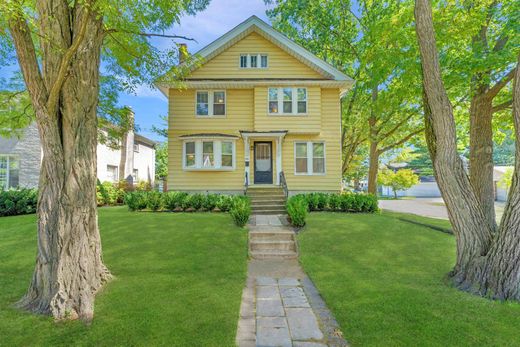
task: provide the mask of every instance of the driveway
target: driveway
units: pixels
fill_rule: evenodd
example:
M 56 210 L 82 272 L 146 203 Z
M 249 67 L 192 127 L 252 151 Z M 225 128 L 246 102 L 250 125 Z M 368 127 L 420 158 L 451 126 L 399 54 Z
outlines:
M 414 198 L 412 199 L 386 200 L 379 200 L 379 204 L 380 208 L 391 211 L 405 213 L 409 213 L 427 217 L 444 219 L 448 219 L 448 213 L 442 198 Z M 497 221 L 499 222 L 502 215 L 505 203 L 497 202 L 495 204 L 495 209 L 497 216 Z

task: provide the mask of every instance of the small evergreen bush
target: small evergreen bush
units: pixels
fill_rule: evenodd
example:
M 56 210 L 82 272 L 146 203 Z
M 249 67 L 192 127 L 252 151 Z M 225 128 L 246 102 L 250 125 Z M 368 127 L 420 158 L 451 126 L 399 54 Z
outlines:
M 11 216 L 18 215 L 35 213 L 36 212 L 38 197 L 38 193 L 37 189 L 27 189 L 25 188 L 16 190 L 12 189 L 8 190 L 0 190 L 0 216 Z
M 213 211 L 217 205 L 218 199 L 219 201 L 219 196 L 215 194 L 209 194 L 205 196 L 202 202 L 202 208 L 207 211 Z
M 138 191 L 133 191 L 135 192 L 130 192 L 125 195 L 124 202 L 128 207 L 130 211 L 136 211 L 145 209 L 147 206 L 147 199 L 146 192 Z
M 234 197 L 232 206 L 230 210 L 230 213 L 234 221 L 237 226 L 242 227 L 246 225 L 250 217 L 251 213 L 251 208 L 249 199 L 245 197 L 241 197 L 237 196 L 238 197 Z
M 146 193 L 146 195 L 147 207 L 154 212 L 156 212 L 162 209 L 163 204 L 163 200 L 162 193 L 161 193 L 157 191 L 150 191 Z
M 228 195 L 220 195 L 218 198 L 216 205 L 217 208 L 222 212 L 228 212 L 231 208 L 234 201 L 233 197 Z
M 301 195 L 297 195 L 288 199 L 286 208 L 290 219 L 291 224 L 297 227 L 303 227 L 305 224 L 309 206 L 309 201 L 305 196 Z M 310 201 L 316 201 L 313 195 Z
M 171 211 L 174 211 L 179 208 L 183 209 L 183 202 L 188 196 L 188 194 L 184 192 L 175 192 L 171 191 L 173 192 L 168 192 L 163 194 L 163 203 L 165 208 Z

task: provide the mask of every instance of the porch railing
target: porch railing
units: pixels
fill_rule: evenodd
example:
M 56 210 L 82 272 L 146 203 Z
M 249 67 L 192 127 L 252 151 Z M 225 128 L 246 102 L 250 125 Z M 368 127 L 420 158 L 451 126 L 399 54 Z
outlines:
M 249 184 L 249 180 L 248 173 L 246 170 L 245 174 L 244 189 L 244 195 L 246 195 L 248 186 Z
M 282 170 L 280 173 L 280 184 L 284 192 L 285 198 L 289 197 L 288 196 L 288 189 L 287 184 L 284 173 Z

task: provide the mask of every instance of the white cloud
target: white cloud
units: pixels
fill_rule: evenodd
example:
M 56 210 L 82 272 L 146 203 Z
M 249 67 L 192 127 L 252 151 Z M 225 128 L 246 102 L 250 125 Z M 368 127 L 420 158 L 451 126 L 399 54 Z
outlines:
M 171 29 L 169 34 L 181 35 L 195 39 L 197 42 L 187 41 L 189 52 L 194 53 L 224 34 L 251 16 L 256 15 L 265 21 L 269 22 L 265 12 L 267 8 L 263 0 L 213 0 L 205 10 L 196 14 L 195 16 L 186 16 L 181 19 L 179 26 Z M 171 45 L 171 41 L 165 40 L 157 41 L 159 48 L 166 48 Z

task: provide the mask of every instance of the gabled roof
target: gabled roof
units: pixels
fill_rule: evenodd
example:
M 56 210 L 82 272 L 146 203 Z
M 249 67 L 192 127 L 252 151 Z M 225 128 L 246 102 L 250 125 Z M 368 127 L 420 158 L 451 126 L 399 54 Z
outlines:
M 208 61 L 221 53 L 254 31 L 305 64 L 318 72 L 327 78 L 339 81 L 354 82 L 351 78 L 304 48 L 294 42 L 276 30 L 256 16 L 253 15 L 243 22 L 231 30 L 196 53 L 197 56 L 201 57 L 204 61 Z M 191 70 L 195 70 L 198 66 L 193 66 Z

